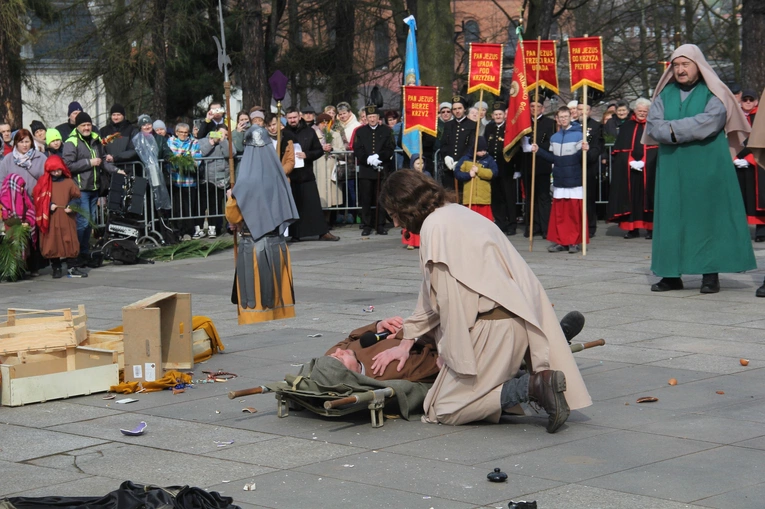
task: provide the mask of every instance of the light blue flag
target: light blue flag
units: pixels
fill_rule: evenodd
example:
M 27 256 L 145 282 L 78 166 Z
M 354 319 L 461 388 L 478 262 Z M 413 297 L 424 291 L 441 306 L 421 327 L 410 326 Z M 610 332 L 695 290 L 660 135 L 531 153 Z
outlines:
M 406 56 L 404 68 L 404 84 L 420 86 L 420 75 L 415 32 L 416 30 L 416 22 L 414 16 L 409 16 L 403 20 L 409 27 L 409 33 L 407 37 L 406 50 Z M 414 130 L 409 133 L 402 136 L 402 147 L 406 154 L 410 157 L 414 154 L 421 154 L 420 139 L 420 131 Z M 403 122 L 402 128 L 405 132 L 407 126 Z

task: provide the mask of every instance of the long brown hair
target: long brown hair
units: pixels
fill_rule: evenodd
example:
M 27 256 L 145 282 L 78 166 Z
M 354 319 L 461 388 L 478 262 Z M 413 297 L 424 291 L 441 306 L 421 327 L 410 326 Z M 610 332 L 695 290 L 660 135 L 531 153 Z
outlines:
M 430 213 L 448 203 L 456 203 L 454 192 L 444 189 L 433 179 L 423 173 L 408 169 L 404 169 L 395 172 L 388 178 L 382 188 L 379 200 L 381 205 L 393 216 L 397 219 L 398 223 L 412 233 L 419 234 L 424 221 Z

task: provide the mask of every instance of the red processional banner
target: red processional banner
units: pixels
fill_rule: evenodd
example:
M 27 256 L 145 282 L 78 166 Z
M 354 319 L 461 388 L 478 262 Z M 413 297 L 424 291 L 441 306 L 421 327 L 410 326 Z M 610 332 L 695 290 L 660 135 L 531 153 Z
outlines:
M 559 90 L 557 70 L 557 54 L 555 41 L 549 40 L 535 41 L 527 40 L 523 46 L 524 52 L 525 66 L 527 74 L 527 90 L 532 90 L 539 85 L 552 91 L 556 94 L 559 94 Z M 539 78 L 537 82 L 537 71 L 539 71 Z
M 498 96 L 500 93 L 502 73 L 503 51 L 503 44 L 470 43 L 470 50 L 468 84 L 467 94 L 480 90 L 484 90 Z
M 605 91 L 603 54 L 601 37 L 586 37 L 582 38 L 568 38 L 569 56 L 569 63 L 571 79 L 571 92 L 585 85 L 587 85 L 599 91 Z
M 517 148 L 522 137 L 532 131 L 532 121 L 529 108 L 529 96 L 527 90 L 526 76 L 527 72 L 524 68 L 523 46 L 519 41 L 516 51 L 514 63 L 512 80 L 509 91 L 509 99 L 504 137 L 503 153 L 508 160 Z
M 404 112 L 405 116 L 405 134 L 415 130 L 418 130 L 429 134 L 437 137 L 438 108 L 438 87 L 430 86 L 415 86 L 411 85 L 403 87 Z

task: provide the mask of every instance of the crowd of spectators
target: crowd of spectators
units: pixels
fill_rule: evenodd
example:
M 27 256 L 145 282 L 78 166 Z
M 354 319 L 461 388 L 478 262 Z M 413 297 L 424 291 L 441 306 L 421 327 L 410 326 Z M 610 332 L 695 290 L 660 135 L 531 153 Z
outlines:
M 385 213 L 375 210 L 380 185 L 391 172 L 417 164 L 418 168 L 460 194 L 461 201 L 497 223 L 509 236 L 515 233 L 516 219 L 529 208 L 530 139 L 510 162 L 502 154 L 506 103 L 472 103 L 460 96 L 439 105 L 437 136 L 422 135 L 420 154 L 405 155 L 401 149 L 403 133 L 400 112 L 369 107 L 355 111 L 349 102 L 326 106 L 318 112 L 312 108 L 290 108 L 280 113 L 257 105 L 232 115 L 230 133 L 225 109 L 220 101 L 210 102 L 205 117 L 192 123 L 178 122 L 173 125 L 141 114 L 133 124 L 121 103 L 111 106 L 108 124 L 99 129 L 77 101 L 69 103 L 67 120 L 50 130 L 37 119 L 26 129 L 13 130 L 7 123 L 0 124 L 0 184 L 11 174 L 19 176 L 30 198 L 48 157 L 60 155 L 79 191 L 69 213 L 76 218 L 80 257 L 69 260 L 70 274 L 86 276 L 80 268 L 88 264 L 91 228 L 97 215 L 97 206 L 113 173 L 139 172 L 149 181 L 156 216 L 170 219 L 179 239 L 214 237 L 229 233 L 223 214 L 231 177 L 229 160 L 243 154 L 245 132 L 253 125 L 265 126 L 277 151 L 301 217 L 288 232 L 292 242 L 316 239 L 326 241 L 339 240 L 331 231 L 338 224 L 357 224 L 363 235 L 387 233 Z M 591 165 L 606 168 L 611 158 L 604 142 L 612 142 L 632 113 L 626 100 L 609 104 L 600 118 L 588 120 L 588 139 L 593 147 Z M 526 225 L 526 235 L 546 234 L 550 203 L 544 178 L 538 178 L 536 225 Z M 545 101 L 543 97 L 530 113 L 552 124 L 541 123 L 540 148 L 547 149 L 551 135 L 559 129 L 557 118 L 545 114 Z M 46 262 L 33 245 L 27 261 L 29 274 L 35 275 Z M 595 193 L 588 194 L 589 235 L 594 237 L 596 224 Z M 568 104 L 574 126 L 591 113 L 575 101 Z M 408 236 L 403 240 L 410 248 L 418 246 Z M 479 137 L 475 164 L 473 160 L 476 133 Z M 16 213 L 3 207 L 3 217 Z

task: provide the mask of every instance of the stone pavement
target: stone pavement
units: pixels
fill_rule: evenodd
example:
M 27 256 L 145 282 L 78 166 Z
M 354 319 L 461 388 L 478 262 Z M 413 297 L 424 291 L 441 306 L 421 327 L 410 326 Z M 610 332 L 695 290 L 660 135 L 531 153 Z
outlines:
M 545 433 L 545 415 L 508 418 L 501 423 L 452 427 L 391 419 L 380 429 L 371 429 L 366 412 L 332 421 L 301 411 L 279 420 L 272 395 L 228 400 L 226 392 L 280 380 L 308 358 L 320 355 L 353 328 L 390 315 L 406 316 L 415 304 L 419 278 L 418 253 L 403 249 L 395 229 L 390 236 L 361 240 L 355 227 L 339 228 L 339 243 L 304 242 L 291 246 L 298 308 L 296 319 L 239 327 L 230 300 L 232 277 L 231 252 L 200 259 L 131 267 L 111 266 L 92 271 L 89 278 L 53 280 L 47 274 L 29 282 L 0 285 L 0 306 L 50 309 L 85 303 L 91 329 L 109 328 L 121 323 L 121 307 L 159 291 L 192 292 L 194 313 L 213 317 L 227 350 L 196 369 L 221 369 L 239 374 L 232 382 L 198 386 L 176 396 L 168 392 L 138 395 L 139 402 L 123 406 L 102 399 L 102 394 L 13 408 L 0 407 L 0 495 L 103 495 L 125 480 L 163 485 L 194 485 L 232 496 L 241 507 L 440 508 L 507 507 L 508 500 L 537 500 L 540 509 L 587 508 L 762 508 L 765 504 L 765 301 L 753 297 L 765 271 L 721 276 L 722 293 L 699 295 L 700 276 L 685 278 L 686 291 L 651 294 L 650 242 L 643 239 L 623 240 L 617 228 L 601 226 L 586 255 L 548 254 L 547 242 L 537 239 L 533 254 L 521 235 L 511 238 L 546 288 L 560 318 L 574 308 L 584 312 L 588 324 L 577 340 L 606 339 L 607 345 L 575 354 L 595 405 L 575 413 L 556 435 Z M 117 431 L 145 420 L 149 426 L 144 437 L 125 437 Z M 490 484 L 485 476 L 498 466 L 510 475 L 507 484 Z M 635 404 L 638 396 L 658 396 L 657 404 Z M 765 250 L 755 245 L 761 267 L 765 261 Z M 256 491 L 243 491 L 243 484 L 255 481 Z M 255 414 L 242 414 L 244 405 L 258 408 Z M 232 440 L 234 444 L 219 448 L 215 442 Z M 372 315 L 361 311 L 369 304 L 376 308 Z M 752 360 L 748 367 L 740 366 L 740 357 Z

